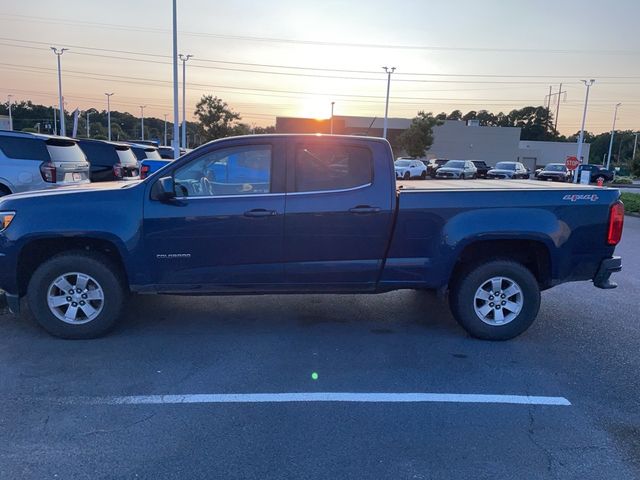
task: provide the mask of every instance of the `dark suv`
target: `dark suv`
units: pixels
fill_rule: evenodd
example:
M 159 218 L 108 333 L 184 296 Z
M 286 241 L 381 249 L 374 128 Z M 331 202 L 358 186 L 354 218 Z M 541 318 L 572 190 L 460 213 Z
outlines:
M 91 181 L 95 182 L 121 180 L 137 180 L 140 178 L 139 173 L 139 163 L 134 153 L 129 145 L 122 143 L 95 140 L 84 139 L 78 140 L 78 144 L 86 156 L 91 165 L 90 169 Z
M 598 178 L 602 178 L 604 182 L 609 182 L 613 181 L 614 177 L 614 172 L 605 168 L 604 166 L 588 164 L 584 164 L 579 167 L 579 172 L 586 171 L 590 171 L 590 182 L 597 182 Z
M 486 178 L 487 174 L 491 167 L 487 165 L 485 161 L 477 160 L 472 160 L 471 162 L 476 166 L 477 170 L 477 174 L 476 174 L 478 178 Z
M 162 159 L 162 158 L 157 147 L 151 145 L 131 143 L 128 143 L 136 157 L 140 161 L 147 159 L 158 160 Z
M 431 159 L 426 163 L 427 169 L 427 175 L 431 176 L 432 178 L 436 178 L 436 173 L 438 169 L 446 164 L 448 160 L 446 159 Z

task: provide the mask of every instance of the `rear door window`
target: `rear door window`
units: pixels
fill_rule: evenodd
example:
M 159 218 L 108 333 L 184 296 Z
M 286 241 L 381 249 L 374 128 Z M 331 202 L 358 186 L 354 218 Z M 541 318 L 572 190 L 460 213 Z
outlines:
M 295 179 L 294 186 L 296 192 L 305 192 L 341 190 L 364 186 L 371 184 L 373 180 L 373 160 L 371 152 L 368 148 L 346 145 L 315 144 L 311 143 L 299 145 L 296 149 L 295 156 Z
M 24 138 L 18 137 L 0 136 L 0 148 L 5 155 L 12 159 L 17 159 L 34 160 L 47 162 L 50 160 L 50 156 L 45 144 L 44 140 L 36 138 Z

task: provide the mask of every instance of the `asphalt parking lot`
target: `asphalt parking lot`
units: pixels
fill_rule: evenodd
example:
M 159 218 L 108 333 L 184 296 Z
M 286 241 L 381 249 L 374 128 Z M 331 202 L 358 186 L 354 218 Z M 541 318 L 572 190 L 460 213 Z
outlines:
M 617 252 L 623 255 L 624 269 L 616 278 L 621 287 L 613 291 L 601 291 L 585 282 L 563 285 L 544 293 L 540 317 L 529 331 L 515 340 L 495 344 L 471 339 L 455 324 L 444 303 L 433 294 L 405 291 L 375 296 L 283 296 L 201 298 L 140 296 L 133 298 L 124 322 L 107 338 L 89 341 L 63 341 L 48 336 L 27 318 L 0 315 L 0 478 L 305 478 L 430 479 L 448 478 L 623 479 L 640 477 L 639 341 L 640 219 L 627 217 L 624 238 Z M 477 397 L 451 396 L 420 397 L 420 401 L 390 395 L 403 393 L 491 395 L 487 403 L 475 403 Z M 352 401 L 315 401 L 326 392 L 353 393 Z M 530 404 L 527 395 L 565 399 L 567 404 Z M 504 395 L 524 395 L 523 403 L 503 403 Z M 267 399 L 243 394 L 285 394 Z M 379 393 L 375 398 L 358 394 Z

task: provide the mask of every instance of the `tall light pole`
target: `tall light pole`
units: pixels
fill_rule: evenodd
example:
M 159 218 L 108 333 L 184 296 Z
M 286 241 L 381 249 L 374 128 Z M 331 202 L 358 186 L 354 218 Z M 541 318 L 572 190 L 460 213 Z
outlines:
M 180 53 L 179 58 L 183 65 L 182 88 L 183 86 L 182 97 L 183 102 L 182 105 L 182 148 L 187 148 L 186 141 L 186 78 L 186 62 L 194 56 L 190 54 L 185 55 L 181 54 Z
M 141 140 L 144 141 L 144 108 L 146 108 L 146 105 L 142 105 L 140 106 L 141 114 Z
M 334 134 L 333 129 L 334 123 L 333 125 L 334 115 L 334 109 L 335 101 L 332 101 L 331 104 L 331 109 L 330 128 L 330 134 Z
M 13 130 L 12 114 L 12 96 L 14 95 L 9 94 L 8 97 L 8 103 L 9 123 L 9 129 L 12 130 Z
M 115 94 L 113 92 L 111 93 L 105 93 L 105 94 L 107 98 L 107 113 L 108 133 L 108 140 L 111 141 L 112 139 L 111 124 L 110 103 L 110 97 Z
M 61 72 L 61 57 L 64 52 L 68 50 L 67 48 L 63 48 L 59 49 L 55 47 L 50 47 L 51 49 L 57 57 L 58 81 L 59 97 L 60 119 L 60 132 L 62 136 L 66 135 L 65 121 L 62 89 Z
M 589 94 L 590 87 L 596 82 L 593 78 L 589 80 L 582 80 L 582 81 L 586 87 L 586 93 L 583 114 L 581 128 L 578 141 L 578 145 L 577 158 L 578 162 L 582 163 L 582 155 L 584 136 L 584 131 L 586 119 L 587 110 Z M 576 172 L 574 176 L 573 183 L 578 183 L 578 173 Z
M 172 141 L 174 152 L 174 160 L 180 157 L 179 139 L 179 110 L 178 87 L 178 56 L 177 33 L 177 0 L 173 0 L 173 26 L 172 24 L 173 32 L 173 72 L 174 116 L 173 137 Z
M 634 159 L 635 160 L 637 144 L 638 140 L 638 132 L 636 132 L 635 135 L 634 141 L 634 145 L 632 157 L 631 162 L 633 163 Z
M 164 114 L 164 146 L 167 146 L 167 114 Z
M 621 103 L 617 103 L 615 106 L 614 112 L 612 129 L 610 138 L 610 142 L 608 152 L 606 168 L 609 169 L 610 165 L 611 155 L 615 132 L 615 126 L 617 117 L 617 113 L 618 109 L 621 105 Z
M 87 110 L 86 113 L 86 132 L 87 138 L 90 138 L 90 114 L 91 114 L 90 110 Z
M 382 67 L 387 74 L 388 78 L 387 85 L 386 97 L 385 112 L 383 130 L 383 139 L 387 137 L 388 113 L 390 86 L 391 74 L 395 72 L 396 67 L 386 67 Z

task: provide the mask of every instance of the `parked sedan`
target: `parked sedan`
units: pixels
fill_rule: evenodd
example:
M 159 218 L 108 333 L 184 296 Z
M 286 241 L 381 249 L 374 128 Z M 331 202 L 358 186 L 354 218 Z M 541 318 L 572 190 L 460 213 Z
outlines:
M 540 172 L 537 177 L 539 180 L 552 181 L 556 181 L 565 182 L 571 179 L 571 173 L 564 164 L 560 163 L 552 163 L 545 166 Z
M 399 159 L 395 161 L 395 174 L 397 179 L 426 178 L 427 172 L 427 168 L 422 161 L 418 160 Z
M 477 178 L 477 169 L 471 161 L 465 160 L 449 160 L 446 164 L 437 170 L 436 174 L 436 178 L 455 178 L 460 179 L 473 178 Z
M 530 173 L 522 163 L 518 162 L 498 162 L 495 167 L 488 171 L 487 178 L 510 179 L 530 179 Z
M 480 178 L 486 178 L 488 172 L 491 168 L 491 167 L 487 165 L 485 161 L 477 160 L 473 160 L 471 161 L 477 169 L 477 177 Z

